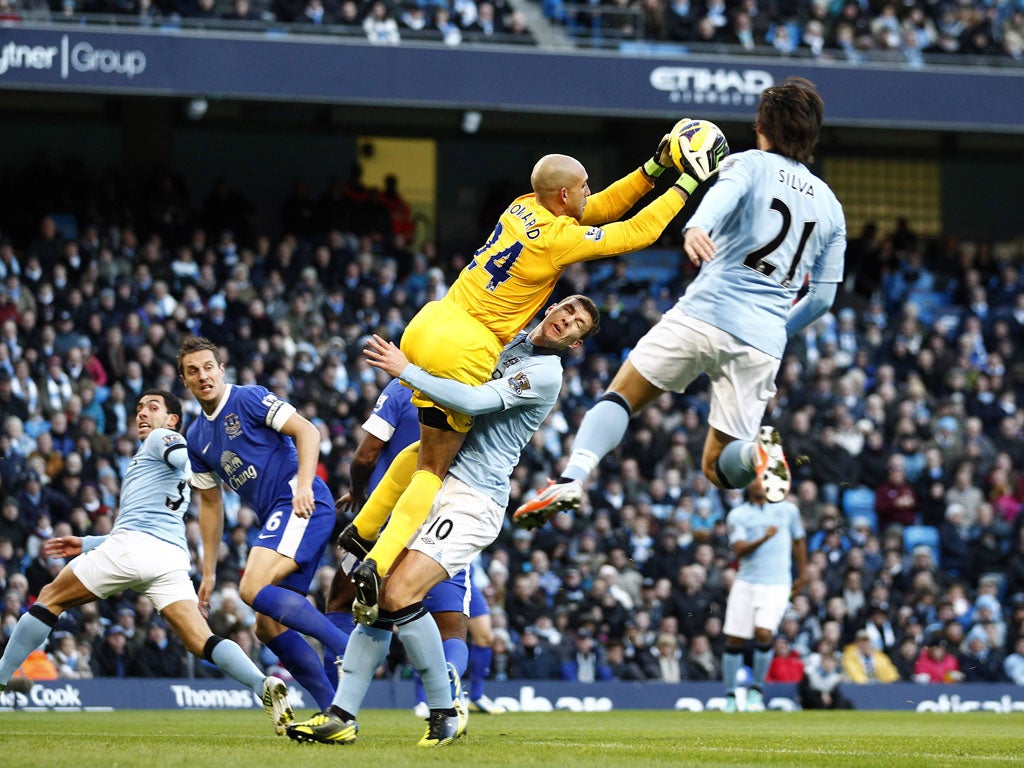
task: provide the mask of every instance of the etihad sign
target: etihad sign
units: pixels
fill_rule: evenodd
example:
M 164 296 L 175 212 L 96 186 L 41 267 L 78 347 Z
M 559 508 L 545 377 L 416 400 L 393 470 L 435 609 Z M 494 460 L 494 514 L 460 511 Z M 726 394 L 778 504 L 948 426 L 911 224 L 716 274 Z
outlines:
M 60 79 L 68 79 L 72 72 L 123 76 L 131 79 L 146 70 L 147 61 L 145 53 L 140 50 L 123 50 L 99 48 L 84 40 L 72 44 L 68 35 L 62 35 L 58 46 L 26 45 L 12 41 L 0 46 L 0 77 L 12 69 L 47 70 L 59 69 Z
M 774 77 L 768 71 L 751 69 L 743 70 L 717 69 L 694 67 L 660 66 L 650 72 L 650 83 L 657 90 L 667 92 L 671 101 L 678 103 L 747 106 L 755 106 L 761 92 L 775 83 Z

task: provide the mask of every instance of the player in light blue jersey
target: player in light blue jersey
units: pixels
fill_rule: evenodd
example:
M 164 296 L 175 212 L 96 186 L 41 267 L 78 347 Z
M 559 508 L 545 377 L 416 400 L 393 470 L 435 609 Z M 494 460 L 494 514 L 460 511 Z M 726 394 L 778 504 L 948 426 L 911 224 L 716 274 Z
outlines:
M 701 270 L 675 306 L 636 344 L 603 396 L 585 415 L 563 474 L 518 509 L 513 518 L 524 527 L 538 527 L 557 512 L 580 506 L 584 482 L 603 457 L 621 442 L 632 415 L 668 391 L 682 392 L 703 372 L 711 379 L 710 425 L 702 457 L 702 472 L 719 488 L 745 488 L 755 476 L 763 480 L 768 500 L 780 501 L 789 493 L 790 473 L 777 431 L 761 424 L 767 404 L 776 391 L 774 382 L 788 338 L 829 310 L 842 279 L 846 237 L 843 210 L 831 190 L 803 164 L 811 160 L 823 118 L 823 101 L 812 84 L 801 78 L 791 78 L 762 92 L 755 122 L 757 149 L 725 157 L 721 164 L 716 185 L 709 190 L 686 227 L 684 247 L 689 260 Z M 806 276 L 810 278 L 808 293 L 793 305 Z
M 445 647 L 445 657 L 460 678 L 469 668 L 471 672 L 470 700 L 476 711 L 497 714 L 504 712 L 484 694 L 484 681 L 489 673 L 492 656 L 492 635 L 489 608 L 482 593 L 465 570 L 434 586 L 424 598 L 424 604 L 438 624 Z M 396 378 L 387 384 L 376 402 L 372 413 L 362 426 L 364 435 L 357 446 L 350 468 L 351 489 L 339 499 L 336 506 L 342 512 L 355 512 L 385 475 L 386 470 L 393 461 L 408 461 L 408 472 L 415 471 L 419 428 L 418 410 L 412 402 L 412 391 Z M 351 607 L 355 589 L 349 575 L 357 562 L 367 554 L 373 542 L 362 539 L 354 525 L 348 524 L 339 537 L 338 544 L 346 552 L 330 586 L 326 616 L 337 626 L 351 633 L 353 626 Z M 421 680 L 416 676 L 417 709 L 428 709 Z M 473 643 L 467 646 L 467 631 Z M 470 595 L 468 608 L 465 600 Z
M 130 463 L 122 483 L 119 510 L 110 534 L 99 536 L 64 536 L 45 541 L 41 550 L 46 557 L 73 558 L 40 593 L 36 602 L 19 620 L 0 660 L 0 691 L 29 654 L 46 640 L 63 611 L 129 589 L 145 594 L 191 652 L 218 665 L 225 673 L 253 690 L 268 712 L 279 735 L 283 733 L 285 724 L 293 719 L 285 684 L 279 678 L 263 674 L 236 642 L 214 635 L 199 611 L 196 592 L 189 576 L 191 565 L 185 534 L 184 515 L 190 500 L 186 441 L 178 431 L 182 420 L 182 404 L 173 394 L 160 390 L 144 391 L 137 405 L 135 422 L 142 444 Z
M 739 563 L 739 569 L 729 593 L 723 627 L 725 639 L 722 668 L 723 680 L 726 686 L 726 711 L 735 711 L 739 708 L 754 711 L 763 709 L 763 686 L 773 655 L 773 640 L 793 593 L 801 592 L 806 580 L 807 558 L 806 540 L 798 506 L 788 501 L 768 503 L 762 481 L 758 478 L 747 488 L 748 500 L 730 511 L 727 517 L 729 543 Z M 745 647 L 752 639 L 754 643 L 753 660 L 753 681 L 743 700 L 738 702 L 736 676 L 743 663 Z M 798 569 L 795 582 L 792 574 L 794 560 Z
M 529 333 L 518 334 L 500 353 L 491 382 L 473 386 L 434 376 L 412 364 L 395 345 L 375 336 L 364 351 L 371 364 L 401 379 L 436 402 L 475 417 L 474 427 L 448 471 L 426 521 L 409 543 L 383 586 L 380 615 L 372 626 L 357 624 L 343 662 L 344 673 L 333 703 L 325 711 L 288 729 L 288 735 L 299 742 L 350 743 L 356 739 L 358 711 L 375 672 L 387 653 L 393 628 L 397 628 L 410 659 L 422 677 L 430 709 L 427 732 L 418 745 L 431 747 L 449 744 L 464 733 L 465 719 L 455 708 L 440 632 L 422 604 L 430 588 L 467 567 L 499 535 L 510 493 L 510 477 L 522 450 L 556 403 L 562 384 L 562 365 L 558 352 L 576 346 L 598 330 L 599 314 L 595 303 L 583 296 L 572 296 L 548 308 L 541 322 Z
M 315 650 L 302 635 L 316 637 L 335 658 L 343 655 L 348 638 L 306 599 L 306 593 L 332 534 L 335 521 L 334 500 L 325 482 L 315 475 L 319 454 L 320 437 L 316 427 L 290 405 L 259 385 L 227 385 L 217 346 L 203 337 L 186 337 L 178 353 L 178 373 L 203 410 L 188 428 L 188 456 L 193 473 L 191 482 L 200 495 L 199 520 L 203 543 L 203 572 L 198 594 L 200 605 L 206 611 L 215 584 L 218 550 L 222 540 L 224 520 L 221 484 L 226 482 L 254 511 L 262 528 L 250 552 L 239 586 L 240 597 L 256 610 L 256 636 L 273 651 L 298 682 L 323 708 L 331 700 L 336 687 Z

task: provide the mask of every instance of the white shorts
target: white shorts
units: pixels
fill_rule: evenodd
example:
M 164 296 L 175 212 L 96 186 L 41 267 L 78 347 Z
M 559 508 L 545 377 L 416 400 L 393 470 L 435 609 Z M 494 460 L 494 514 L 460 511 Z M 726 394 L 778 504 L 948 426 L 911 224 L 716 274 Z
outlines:
M 96 548 L 70 561 L 69 566 L 76 576 L 89 591 L 101 598 L 129 589 L 143 593 L 149 598 L 158 612 L 170 604 L 183 600 L 198 602 L 195 588 L 189 577 L 191 565 L 188 553 L 180 547 L 139 531 L 121 530 L 112 534 Z
M 774 634 L 777 630 L 788 607 L 791 589 L 790 585 L 774 585 L 756 584 L 736 579 L 729 591 L 722 634 L 743 639 L 750 639 L 754 637 L 756 628 L 768 629 Z
M 673 306 L 640 340 L 628 356 L 629 361 L 647 381 L 663 390 L 681 393 L 702 373 L 707 373 L 711 380 L 710 426 L 734 438 L 753 441 L 757 435 L 768 401 L 776 393 L 775 378 L 781 361 L 742 342 L 732 335 L 705 322 L 691 317 Z
M 427 519 L 408 544 L 408 549 L 421 552 L 441 565 L 450 577 L 469 566 L 479 553 L 495 541 L 499 534 L 505 515 L 505 509 L 487 495 L 449 474 L 444 480 Z

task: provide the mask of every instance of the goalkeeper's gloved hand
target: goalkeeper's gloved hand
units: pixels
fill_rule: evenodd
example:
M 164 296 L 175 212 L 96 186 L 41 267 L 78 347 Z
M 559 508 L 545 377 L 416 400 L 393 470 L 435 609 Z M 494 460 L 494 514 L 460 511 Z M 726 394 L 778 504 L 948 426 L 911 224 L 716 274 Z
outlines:
M 652 158 L 646 161 L 642 168 L 647 175 L 657 179 L 666 169 L 672 165 L 672 161 L 669 146 L 670 135 L 666 134 L 660 141 Z
M 673 185 L 679 187 L 690 196 L 702 181 L 687 172 L 682 173 Z

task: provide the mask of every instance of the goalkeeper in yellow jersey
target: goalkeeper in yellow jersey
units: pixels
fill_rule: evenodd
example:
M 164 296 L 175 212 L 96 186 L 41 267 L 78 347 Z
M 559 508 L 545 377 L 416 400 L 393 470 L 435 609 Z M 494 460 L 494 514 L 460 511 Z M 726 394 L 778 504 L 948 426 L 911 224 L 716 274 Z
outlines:
M 673 165 L 666 134 L 651 160 L 600 192 L 591 194 L 586 168 L 574 157 L 556 154 L 544 156 L 535 164 L 531 176 L 532 192 L 514 199 L 501 215 L 493 231 L 442 300 L 428 303 L 412 318 L 401 339 L 401 349 L 412 363 L 434 375 L 476 386 L 490 379 L 499 352 L 546 304 L 562 271 L 571 264 L 628 253 L 650 246 L 677 215 L 693 190 L 716 171 L 719 157 L 699 168 L 691 167 L 667 190 L 628 220 L 617 221 L 654 187 L 656 178 Z M 420 440 L 398 455 L 353 522 L 341 533 L 338 544 L 364 560 L 352 573 L 356 594 L 353 612 L 357 620 L 369 626 L 377 620 L 379 583 L 428 514 L 441 482 L 472 425 L 472 417 L 435 404 L 416 391 L 412 400 L 419 410 Z M 566 337 L 587 321 L 569 304 L 559 308 L 565 317 L 550 332 Z M 373 544 L 389 515 L 388 525 Z

